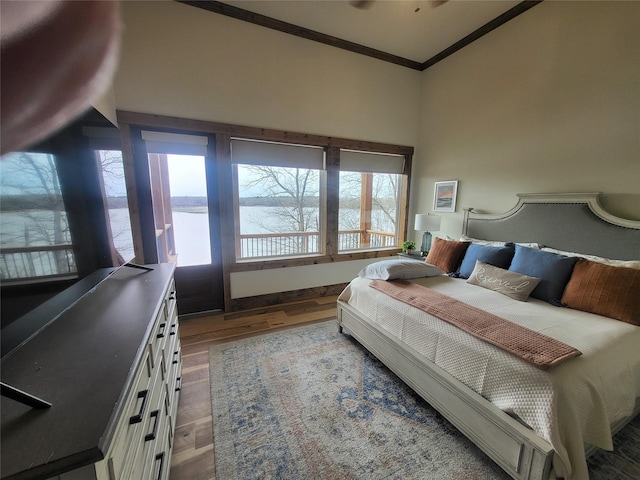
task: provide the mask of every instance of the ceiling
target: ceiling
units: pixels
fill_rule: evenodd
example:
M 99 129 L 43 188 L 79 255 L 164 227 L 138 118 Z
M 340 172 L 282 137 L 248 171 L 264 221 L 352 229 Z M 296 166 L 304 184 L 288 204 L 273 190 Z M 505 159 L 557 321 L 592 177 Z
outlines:
M 367 8 L 356 8 L 348 0 L 225 0 L 220 2 L 182 1 L 188 4 L 318 41 L 379 58 L 420 70 L 427 68 L 446 53 L 464 45 L 538 3 L 538 1 L 500 0 L 450 0 L 443 3 L 431 0 L 377 0 L 365 2 Z

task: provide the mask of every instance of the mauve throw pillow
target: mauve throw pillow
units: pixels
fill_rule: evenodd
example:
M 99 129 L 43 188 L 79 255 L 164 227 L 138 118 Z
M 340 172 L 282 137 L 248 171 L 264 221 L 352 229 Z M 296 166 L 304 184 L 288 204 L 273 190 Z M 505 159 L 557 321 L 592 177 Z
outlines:
M 471 242 L 460 242 L 453 240 L 446 240 L 436 237 L 433 242 L 432 246 L 425 260 L 426 263 L 437 266 L 446 273 L 456 272 L 467 249 Z
M 562 297 L 562 303 L 568 307 L 605 316 L 640 326 L 640 270 L 629 268 L 612 266 L 584 259 L 579 259 L 574 268 L 573 272 Z

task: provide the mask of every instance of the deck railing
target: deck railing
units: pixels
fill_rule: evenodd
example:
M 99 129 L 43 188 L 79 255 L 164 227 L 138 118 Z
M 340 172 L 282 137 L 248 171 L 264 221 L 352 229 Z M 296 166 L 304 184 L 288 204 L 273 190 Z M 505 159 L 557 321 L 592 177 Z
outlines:
M 319 242 L 320 236 L 318 232 L 288 232 L 286 233 L 251 234 L 240 235 L 240 258 L 253 258 L 294 255 L 302 255 L 312 253 L 320 253 L 320 247 Z M 360 230 L 347 230 L 338 232 L 338 251 L 356 250 L 366 248 L 377 248 L 390 247 L 397 244 L 395 234 L 371 230 L 366 231 Z
M 32 246 L 0 249 L 0 279 L 4 281 L 19 281 L 37 278 L 75 274 L 77 270 L 72 244 L 62 244 L 53 246 Z M 291 232 L 289 233 L 249 234 L 240 236 L 241 258 L 255 258 L 299 255 L 320 253 L 319 232 Z M 338 251 L 345 251 L 369 248 L 382 248 L 397 245 L 396 237 L 393 233 L 368 230 L 345 230 L 338 233 Z
M 4 281 L 11 280 L 24 280 L 45 277 L 75 274 L 77 270 L 72 244 L 61 244 L 59 245 L 31 246 L 27 247 L 5 248 L 0 249 L 0 279 Z

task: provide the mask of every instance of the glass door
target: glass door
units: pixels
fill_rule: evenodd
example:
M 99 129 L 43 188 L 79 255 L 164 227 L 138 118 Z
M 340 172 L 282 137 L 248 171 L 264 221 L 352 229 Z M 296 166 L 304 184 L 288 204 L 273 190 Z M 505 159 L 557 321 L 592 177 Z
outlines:
M 214 137 L 142 131 L 142 137 L 146 143 L 148 168 L 155 232 L 155 244 L 158 262 L 176 262 L 176 289 L 178 293 L 178 308 L 180 314 L 223 309 L 224 305 L 217 186 L 215 158 Z

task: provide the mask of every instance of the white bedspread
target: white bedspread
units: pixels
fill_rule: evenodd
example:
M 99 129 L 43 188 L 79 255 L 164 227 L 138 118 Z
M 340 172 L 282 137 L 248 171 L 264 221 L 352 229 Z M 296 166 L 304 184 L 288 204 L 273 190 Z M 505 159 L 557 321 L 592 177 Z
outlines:
M 543 371 L 496 347 L 482 341 L 447 323 L 369 287 L 370 280 L 363 278 L 354 279 L 339 297 L 415 351 L 442 368 L 504 411 L 516 416 L 552 445 L 554 452 L 554 473 L 567 479 L 588 479 L 584 443 L 612 450 L 611 424 L 631 414 L 640 395 L 640 327 L 605 317 L 566 308 L 555 307 L 536 299 L 520 302 L 498 293 L 445 276 L 414 280 L 418 283 L 568 344 L 580 350 L 583 355 L 568 360 L 548 371 Z

